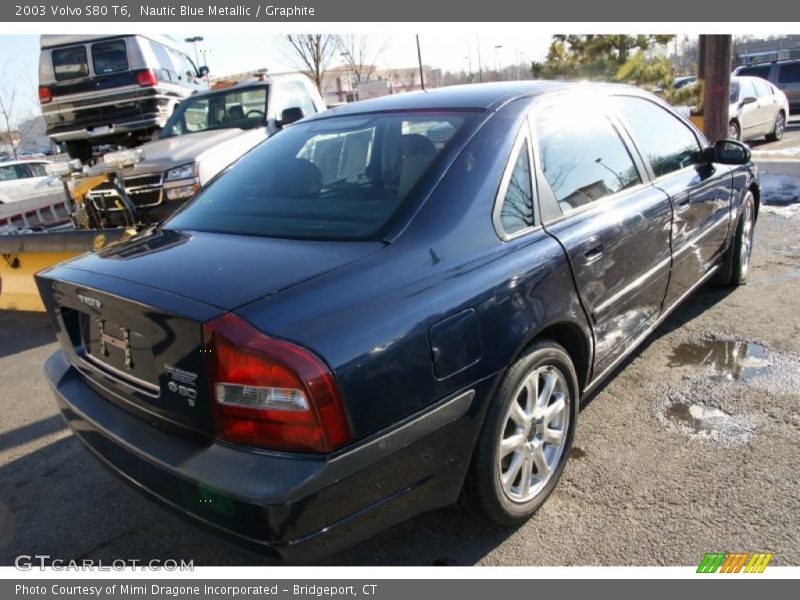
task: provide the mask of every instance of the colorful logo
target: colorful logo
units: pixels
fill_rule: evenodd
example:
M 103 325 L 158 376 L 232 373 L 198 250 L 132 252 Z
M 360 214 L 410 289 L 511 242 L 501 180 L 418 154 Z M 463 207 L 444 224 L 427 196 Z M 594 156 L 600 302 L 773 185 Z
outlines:
M 773 557 L 773 553 L 730 553 L 719 552 L 715 553 L 706 553 L 699 565 L 696 572 L 699 573 L 763 573 L 769 563 Z

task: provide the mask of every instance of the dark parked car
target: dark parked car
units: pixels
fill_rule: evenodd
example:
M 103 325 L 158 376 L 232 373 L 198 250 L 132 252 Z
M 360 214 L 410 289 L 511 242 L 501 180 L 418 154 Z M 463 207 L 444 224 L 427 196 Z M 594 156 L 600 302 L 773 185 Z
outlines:
M 709 277 L 732 285 L 746 281 L 759 195 L 757 176 L 746 147 L 733 140 L 710 145 L 695 128 L 655 97 L 630 87 L 531 82 L 444 88 L 433 92 L 392 96 L 334 109 L 290 126 L 249 152 L 168 221 L 132 239 L 41 272 L 36 280 L 62 345 L 44 367 L 67 423 L 98 459 L 142 492 L 185 517 L 239 543 L 277 556 L 308 559 L 424 511 L 454 503 L 466 486 L 489 519 L 504 526 L 525 520 L 545 501 L 561 475 L 575 431 L 579 402 L 685 298 Z

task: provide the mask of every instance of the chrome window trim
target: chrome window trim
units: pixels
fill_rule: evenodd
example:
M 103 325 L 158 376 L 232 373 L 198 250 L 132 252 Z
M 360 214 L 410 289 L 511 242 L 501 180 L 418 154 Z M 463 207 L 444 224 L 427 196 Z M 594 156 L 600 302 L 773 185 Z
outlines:
M 494 203 L 492 214 L 492 220 L 495 232 L 502 242 L 507 242 L 519 238 L 541 228 L 541 224 L 537 222 L 536 199 L 536 188 L 532 150 L 526 116 L 524 122 L 519 131 L 510 152 Z M 532 196 L 532 215 L 533 221 L 531 225 L 511 233 L 506 232 L 502 224 L 501 214 L 511 177 L 516 166 L 516 161 L 519 157 L 520 147 L 526 143 Z
M 638 192 L 653 184 L 647 162 L 642 159 L 637 160 L 639 151 L 633 139 L 628 133 L 627 129 L 619 129 L 623 125 L 616 117 L 616 113 L 602 108 L 601 113 L 605 116 L 611 128 L 617 135 L 635 167 L 639 176 L 640 182 L 632 187 L 626 188 L 588 203 L 578 208 L 572 210 L 557 217 L 543 222 L 544 227 L 560 223 L 566 219 L 615 202 L 619 199 Z M 548 98 L 542 102 L 535 104 L 529 112 L 529 125 L 531 145 L 534 161 L 535 172 L 542 174 L 540 186 L 545 186 L 558 204 L 557 198 L 545 176 L 539 158 L 539 141 L 534 123 L 535 117 L 563 99 L 563 95 L 559 94 L 557 98 Z M 599 98 L 609 98 L 609 94 L 592 92 Z M 537 188 L 536 199 L 542 195 Z M 569 101 L 577 102 L 570 97 Z

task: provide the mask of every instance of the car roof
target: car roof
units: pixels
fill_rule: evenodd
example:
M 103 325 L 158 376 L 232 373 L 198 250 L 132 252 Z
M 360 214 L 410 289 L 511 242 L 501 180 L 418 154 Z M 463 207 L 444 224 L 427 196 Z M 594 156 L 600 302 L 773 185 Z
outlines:
M 423 91 L 395 94 L 338 106 L 308 118 L 303 121 L 326 118 L 331 116 L 354 115 L 365 113 L 401 110 L 433 110 L 452 109 L 493 110 L 509 102 L 520 98 L 541 96 L 580 88 L 588 91 L 623 90 L 642 92 L 636 87 L 616 84 L 537 80 L 482 83 L 450 86 Z
M 40 37 L 40 48 L 44 50 L 56 47 L 94 42 L 107 39 L 112 39 L 136 37 L 143 37 L 184 53 L 179 44 L 174 38 L 168 35 L 156 34 L 58 34 L 42 34 Z

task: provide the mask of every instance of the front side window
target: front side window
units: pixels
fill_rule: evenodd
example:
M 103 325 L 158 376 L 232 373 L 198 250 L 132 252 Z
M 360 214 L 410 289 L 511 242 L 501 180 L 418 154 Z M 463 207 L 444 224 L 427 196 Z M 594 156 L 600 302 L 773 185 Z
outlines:
M 89 67 L 87 57 L 86 47 L 81 45 L 64 48 L 54 49 L 51 54 L 54 74 L 57 81 L 61 81 L 89 76 Z
M 758 97 L 767 97 L 772 95 L 772 90 L 769 84 L 766 80 L 760 79 L 753 79 L 752 82 L 755 88 Z
M 47 175 L 45 168 L 45 164 L 41 163 L 27 163 L 34 177 L 42 177 Z
M 102 42 L 92 44 L 92 57 L 94 68 L 95 75 L 109 74 L 128 70 L 128 64 L 126 44 L 124 40 L 121 39 Z
M 584 205 L 638 184 L 641 180 L 633 160 L 618 133 L 604 114 L 582 107 L 561 106 L 539 111 L 534 120 L 538 149 L 542 171 L 554 194 L 562 211 L 566 213 Z
M 702 158 L 701 147 L 695 135 L 687 125 L 661 107 L 646 99 L 627 96 L 614 97 L 620 113 L 636 142 L 650 163 L 656 178 L 701 162 Z
M 267 97 L 267 87 L 235 89 L 223 92 L 187 98 L 180 103 L 166 124 L 160 137 L 169 137 L 209 130 L 230 128 L 249 129 L 264 126 Z
M 528 141 L 526 138 L 516 151 L 516 158 L 513 163 L 514 166 L 508 181 L 500 211 L 500 219 L 503 232 L 508 235 L 512 235 L 531 226 L 533 222 L 533 195 Z
M 286 128 L 249 152 L 213 183 L 200 192 L 189 206 L 166 222 L 166 228 L 194 231 L 209 231 L 283 238 L 361 240 L 380 239 L 382 232 L 434 165 L 437 157 L 446 147 L 438 150 L 434 141 L 419 131 L 432 131 L 437 126 L 450 125 L 459 133 L 468 131 L 475 121 L 473 112 L 459 111 L 430 114 L 397 112 L 335 117 L 298 123 Z

